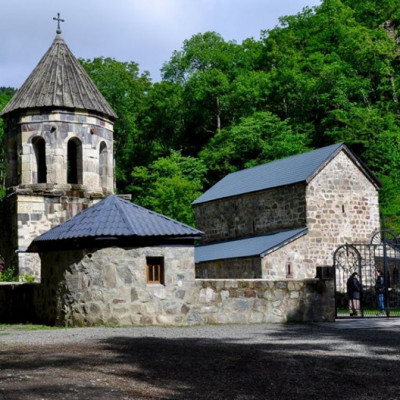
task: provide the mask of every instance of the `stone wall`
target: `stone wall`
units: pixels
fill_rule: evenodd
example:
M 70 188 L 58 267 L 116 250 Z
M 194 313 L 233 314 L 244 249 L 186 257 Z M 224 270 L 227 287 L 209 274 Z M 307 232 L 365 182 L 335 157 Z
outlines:
M 42 284 L 36 300 L 39 318 L 49 324 L 68 325 L 89 325 L 176 324 L 184 324 L 191 305 L 196 301 L 193 289 L 195 285 L 194 268 L 194 246 L 180 246 L 176 245 L 135 248 L 109 248 L 88 250 L 42 253 Z M 164 257 L 164 284 L 147 284 L 146 269 L 146 257 Z
M 378 189 L 365 175 L 353 161 L 342 151 L 319 172 L 310 182 L 307 187 L 307 223 L 308 231 L 307 258 L 313 261 L 314 265 L 331 265 L 334 251 L 340 246 L 349 243 L 369 243 L 372 234 L 380 229 Z
M 40 280 L 40 260 L 36 254 L 23 253 L 35 237 L 53 227 L 67 220 L 105 196 L 114 192 L 113 123 L 109 120 L 98 115 L 83 111 L 52 110 L 54 111 L 30 110 L 25 113 L 12 113 L 5 118 L 5 142 L 7 150 L 7 167 L 6 184 L 8 191 L 6 199 L 0 204 L 1 223 L 9 229 L 0 231 L 0 252 L 6 259 L 7 265 L 12 266 L 21 274 L 34 274 Z M 78 179 L 67 183 L 68 171 L 75 168 Z M 68 155 L 68 144 L 72 140 L 76 144 L 74 156 Z
M 33 253 L 24 253 L 34 238 L 65 221 L 100 200 L 102 196 L 98 198 L 92 198 L 82 191 L 71 189 L 62 191 L 60 188 L 56 189 L 50 184 L 42 184 L 33 186 L 14 188 L 0 204 L 1 220 L 4 226 L 10 227 L 10 230 L 0 230 L 0 245 L 1 253 L 5 258 L 8 265 L 15 266 L 20 274 L 32 274 L 40 281 L 40 260 L 38 255 Z
M 314 260 L 308 257 L 308 248 L 309 238 L 307 233 L 306 235 L 300 237 L 269 253 L 263 257 L 261 262 L 262 266 L 262 278 L 267 279 L 279 280 L 282 279 L 293 279 L 300 280 L 314 278 L 316 274 L 316 269 L 318 265 Z M 333 255 L 331 253 L 329 261 L 325 264 L 330 266 L 333 262 Z
M 306 200 L 304 183 L 295 185 L 286 186 L 264 191 L 247 194 L 195 205 L 196 221 L 196 227 L 205 233 L 202 237 L 201 244 L 217 241 L 229 240 L 263 234 L 280 230 L 300 228 L 306 226 Z
M 334 294 L 333 282 L 315 279 L 303 280 L 268 280 L 254 279 L 244 280 L 194 280 L 193 248 L 180 246 L 172 247 L 159 246 L 130 249 L 112 248 L 89 251 L 52 252 L 42 256 L 42 283 L 34 285 L 33 294 L 31 285 L 19 285 L 17 290 L 10 289 L 11 285 L 0 285 L 0 322 L 4 322 L 10 315 L 8 311 L 12 308 L 20 312 L 21 322 L 32 321 L 53 325 L 84 326 L 107 325 L 177 325 L 274 322 L 299 321 L 334 321 Z M 146 283 L 146 260 L 148 256 L 155 257 L 164 256 L 165 284 L 150 285 Z M 24 295 L 24 286 L 29 292 Z M 23 303 L 27 309 L 23 312 Z
M 102 290 L 91 293 L 63 293 L 67 301 L 60 298 L 40 300 L 41 284 L 0 284 L 0 323 L 25 323 L 30 322 L 74 326 L 114 325 L 118 326 L 135 325 L 180 325 L 270 323 L 335 321 L 334 289 L 332 280 L 311 279 L 302 281 L 288 280 L 284 281 L 248 280 L 196 280 L 190 288 L 158 288 L 145 294 L 130 286 L 126 289 L 131 295 L 131 299 Z M 53 313 L 56 307 L 61 307 L 57 319 Z M 62 294 L 62 289 L 57 293 Z
M 242 258 L 236 258 L 224 259 L 206 262 L 196 264 L 196 278 L 205 279 L 258 279 L 262 278 L 261 261 L 261 257 L 244 257 Z
M 282 280 L 278 281 L 264 280 L 197 280 L 199 291 L 198 303 L 193 314 L 198 322 L 207 324 L 214 323 L 218 324 L 229 323 L 268 323 L 301 322 L 335 321 L 334 280 L 309 279 L 301 281 L 295 280 Z
M 82 145 L 82 182 L 74 182 L 82 184 L 83 189 L 91 193 L 113 193 L 114 189 L 113 168 L 113 123 L 106 119 L 84 112 L 71 112 L 56 110 L 46 113 L 39 110 L 35 112 L 30 110 L 27 114 L 13 115 L 5 119 L 5 139 L 7 151 L 7 167 L 6 186 L 29 185 L 38 183 L 38 174 L 37 156 L 33 143 L 37 139 L 43 139 L 45 144 L 46 182 L 56 186 L 67 184 L 68 158 L 67 160 L 68 143 L 69 139 L 78 139 Z

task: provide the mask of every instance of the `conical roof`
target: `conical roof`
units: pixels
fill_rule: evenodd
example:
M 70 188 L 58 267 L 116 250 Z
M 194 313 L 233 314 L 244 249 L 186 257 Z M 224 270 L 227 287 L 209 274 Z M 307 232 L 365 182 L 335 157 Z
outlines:
M 46 107 L 56 107 L 74 109 L 80 109 L 97 112 L 112 118 L 117 118 L 117 116 L 88 75 L 69 49 L 61 35 L 61 31 L 57 29 L 57 34 L 52 44 L 39 63 L 21 87 L 3 110 L 1 116 L 17 110 Z
M 149 210 L 130 202 L 115 195 L 110 195 L 96 204 L 81 212 L 67 221 L 53 228 L 34 239 L 29 247 L 28 251 L 35 251 L 46 246 L 52 247 L 57 246 L 57 242 L 62 242 L 76 240 L 118 238 L 133 239 L 142 238 L 169 238 L 167 239 L 180 238 L 193 239 L 201 237 L 202 232 L 196 229 L 165 216 Z

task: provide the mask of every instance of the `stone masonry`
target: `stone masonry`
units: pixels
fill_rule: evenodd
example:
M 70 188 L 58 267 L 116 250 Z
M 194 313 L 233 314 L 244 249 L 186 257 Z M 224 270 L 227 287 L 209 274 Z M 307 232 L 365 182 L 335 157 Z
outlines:
M 52 110 L 47 112 L 30 110 L 23 114 L 14 114 L 5 120 L 6 125 L 7 163 L 7 179 L 8 195 L 1 205 L 2 222 L 12 230 L 0 232 L 0 243 L 1 253 L 6 259 L 8 264 L 16 267 L 21 274 L 34 274 L 40 280 L 40 260 L 38 255 L 23 253 L 29 244 L 40 234 L 65 221 L 114 191 L 113 152 L 113 124 L 106 118 L 88 112 L 80 111 Z M 73 183 L 67 181 L 67 172 L 69 167 L 68 152 L 68 143 L 71 139 L 76 142 L 79 151 L 76 157 L 78 181 Z M 45 164 L 40 164 L 38 152 L 34 145 L 37 140 L 43 141 L 44 147 Z M 45 177 L 44 182 L 39 180 L 39 176 Z M 39 168 L 45 170 L 40 173 Z
M 249 193 L 244 195 L 222 199 L 200 204 L 195 206 L 196 220 L 196 227 L 204 232 L 201 243 L 203 244 L 225 240 L 229 240 L 259 235 L 280 230 L 299 228 L 306 225 L 306 203 L 305 194 L 306 188 L 304 184 L 297 184 L 254 193 Z
M 379 215 L 378 190 L 355 163 L 342 150 L 332 159 L 306 184 L 297 184 L 203 203 L 195 206 L 197 227 L 206 233 L 200 244 L 265 234 L 272 232 L 307 227 L 308 231 L 305 235 L 268 253 L 261 258 L 257 257 L 218 260 L 200 263 L 196 267 L 196 278 L 212 278 L 237 279 L 241 277 L 269 279 L 307 279 L 314 278 L 317 265 L 332 265 L 334 251 L 341 245 L 348 243 L 368 243 L 374 232 L 378 231 L 380 226 Z
M 124 249 L 115 247 L 98 250 L 48 253 L 42 257 L 43 269 L 42 284 L 0 284 L 0 322 L 14 322 L 29 321 L 61 326 L 132 325 L 192 325 L 238 323 L 274 323 L 293 322 L 334 321 L 335 311 L 333 281 L 316 279 L 300 280 L 265 280 L 261 279 L 207 280 L 194 280 L 193 247 L 171 247 Z M 165 285 L 146 285 L 145 269 L 146 259 L 148 255 L 165 256 Z M 10 312 L 11 305 L 15 313 Z

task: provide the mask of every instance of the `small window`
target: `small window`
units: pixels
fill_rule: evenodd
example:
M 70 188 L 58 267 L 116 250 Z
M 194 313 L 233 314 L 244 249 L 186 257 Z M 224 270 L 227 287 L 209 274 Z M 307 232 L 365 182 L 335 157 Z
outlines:
M 40 137 L 35 137 L 32 141 L 32 143 L 36 160 L 36 176 L 33 180 L 34 183 L 46 183 L 47 175 L 46 163 L 46 159 L 45 140 Z
M 82 145 L 79 139 L 73 138 L 68 141 L 67 156 L 67 183 L 76 184 L 82 184 L 82 173 L 83 169 L 82 162 Z
M 289 261 L 286 265 L 286 278 L 293 278 L 293 273 L 292 266 L 290 262 Z
M 146 262 L 147 260 L 147 283 L 150 284 L 164 284 L 164 261 L 162 257 L 147 257 Z

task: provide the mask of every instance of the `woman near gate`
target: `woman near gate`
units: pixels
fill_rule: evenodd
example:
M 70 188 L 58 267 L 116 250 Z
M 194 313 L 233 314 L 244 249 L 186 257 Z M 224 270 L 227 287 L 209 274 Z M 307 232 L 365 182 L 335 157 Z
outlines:
M 352 274 L 347 281 L 347 291 L 349 299 L 349 312 L 350 316 L 356 316 L 360 314 L 360 303 L 361 285 L 359 281 L 359 276 L 357 272 L 353 272 Z

